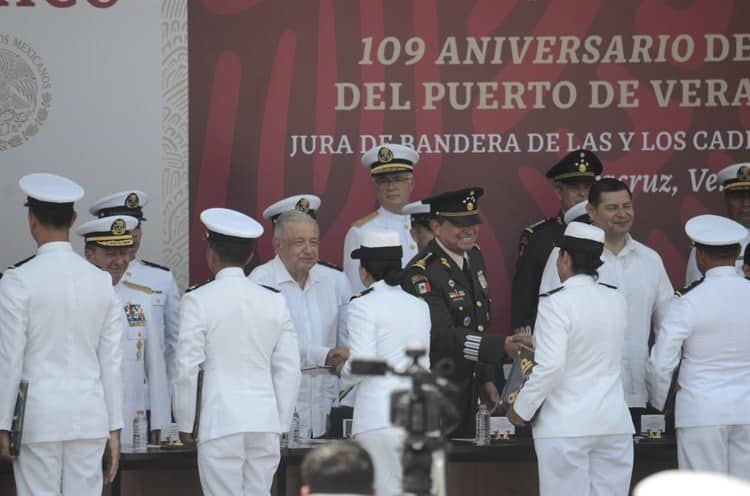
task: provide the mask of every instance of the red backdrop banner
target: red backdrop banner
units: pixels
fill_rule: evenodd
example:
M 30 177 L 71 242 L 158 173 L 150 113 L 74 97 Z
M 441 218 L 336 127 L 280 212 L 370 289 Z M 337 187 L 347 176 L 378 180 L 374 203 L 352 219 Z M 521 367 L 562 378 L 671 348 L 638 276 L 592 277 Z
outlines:
M 466 0 L 319 0 L 191 0 L 189 18 L 191 281 L 208 278 L 200 210 L 214 206 L 232 207 L 257 218 L 268 204 L 291 194 L 312 193 L 320 195 L 321 259 L 341 264 L 343 238 L 351 223 L 376 208 L 370 176 L 358 163 L 363 151 L 380 142 L 407 143 L 421 152 L 413 200 L 450 189 L 481 184 L 485 189 L 480 244 L 488 265 L 488 277 L 494 298 L 494 332 L 508 332 L 511 282 L 522 228 L 556 212 L 559 204 L 543 173 L 569 150 L 582 146 L 597 152 L 605 166 L 605 174 L 623 178 L 633 189 L 636 214 L 633 236 L 659 251 L 676 288 L 682 285 L 689 246 L 681 225 L 694 214 L 725 211 L 714 173 L 726 165 L 745 160 L 750 152 L 750 104 L 748 2 L 703 0 L 654 0 L 611 2 L 600 0 Z M 269 223 L 255 261 L 264 262 L 272 256 Z

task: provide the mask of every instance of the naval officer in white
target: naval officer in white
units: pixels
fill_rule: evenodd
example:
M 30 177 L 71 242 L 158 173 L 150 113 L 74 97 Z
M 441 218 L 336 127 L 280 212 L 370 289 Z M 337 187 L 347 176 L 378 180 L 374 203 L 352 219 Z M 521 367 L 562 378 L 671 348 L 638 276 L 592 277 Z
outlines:
M 352 298 L 347 313 L 347 327 L 349 332 L 351 359 L 370 359 L 385 360 L 394 370 L 403 371 L 413 362 L 406 354 L 407 346 L 427 351 L 420 361 L 420 365 L 429 370 L 430 317 L 428 305 L 424 301 L 405 292 L 401 287 L 401 265 L 402 249 L 398 232 L 384 230 L 369 230 L 363 233 L 361 246 L 352 252 L 351 257 L 360 262 L 359 272 L 362 283 L 368 288 Z M 345 386 L 358 383 L 359 387 L 354 406 L 352 431 L 355 439 L 370 453 L 374 463 L 376 494 L 383 496 L 401 495 L 402 474 L 401 457 L 405 435 L 404 428 L 393 426 L 390 421 L 390 396 L 393 390 L 410 388 L 410 379 L 391 376 L 360 377 L 351 375 L 351 360 L 339 366 Z
M 712 215 L 703 215 L 690 219 L 685 226 L 686 235 L 695 243 L 698 267 L 705 277 L 698 282 L 678 292 L 672 302 L 652 350 L 648 366 L 648 383 L 651 404 L 660 409 L 664 408 L 674 370 L 680 364 L 675 409 L 675 424 L 678 446 L 678 464 L 681 469 L 715 471 L 750 480 L 750 319 L 746 308 L 750 299 L 750 282 L 737 273 L 735 266 L 741 243 L 746 235 L 746 227 L 728 218 Z
M 124 281 L 151 289 L 152 326 L 155 330 L 153 337 L 161 339 L 167 368 L 167 379 L 170 395 L 175 377 L 174 367 L 175 353 L 178 335 L 180 293 L 172 271 L 168 268 L 146 260 L 136 258 L 142 239 L 141 223 L 146 220 L 142 210 L 148 203 L 149 199 L 147 194 L 139 190 L 126 190 L 98 199 L 89 209 L 90 213 L 97 217 L 116 215 L 128 215 L 138 219 L 138 224 L 132 231 L 133 245 L 130 251 L 130 263 L 123 277 Z
M 364 287 L 359 277 L 359 264 L 350 257 L 351 253 L 361 245 L 363 233 L 370 229 L 383 229 L 392 230 L 398 233 L 402 248 L 402 266 L 406 265 L 418 252 L 417 243 L 411 238 L 411 217 L 403 212 L 403 207 L 409 203 L 414 187 L 414 177 L 413 170 L 419 159 L 419 154 L 411 148 L 396 143 L 373 147 L 363 155 L 361 163 L 371 174 L 379 208 L 362 218 L 354 222 L 346 234 L 344 242 L 343 259 L 344 271 L 349 279 L 353 292 L 361 291 Z
M 321 263 L 318 257 L 320 237 L 318 224 L 314 217 L 322 202 L 316 195 L 302 194 L 286 198 L 271 205 L 263 213 L 263 217 L 273 222 L 273 246 L 276 256 L 266 263 L 256 267 L 249 276 L 251 281 L 279 289 L 286 299 L 299 340 L 301 367 L 310 369 L 325 366 L 336 366 L 348 356 L 344 314 L 351 292 L 348 280 L 341 270 L 330 265 Z M 326 420 L 340 390 L 338 379 L 332 374 L 318 372 L 303 374 L 295 409 L 299 416 L 299 430 L 301 438 L 318 438 L 326 434 Z
M 152 303 L 152 289 L 123 280 L 123 276 L 130 261 L 130 250 L 133 243 L 132 232 L 138 225 L 138 219 L 130 216 L 114 215 L 88 221 L 75 230 L 85 241 L 84 255 L 88 261 L 110 274 L 115 290 L 121 302 L 123 331 L 122 336 L 122 359 L 121 366 L 124 392 L 123 411 L 124 424 L 121 434 L 121 445 L 126 446 L 134 445 L 133 428 L 137 410 L 150 411 L 150 442 L 158 445 L 161 430 L 170 422 L 171 411 L 163 346 L 155 324 Z
M 717 175 L 717 180 L 724 190 L 724 198 L 728 217 L 743 225 L 746 229 L 746 237 L 740 242 L 743 250 L 750 244 L 750 161 L 731 165 L 724 168 Z M 694 282 L 700 279 L 702 275 L 696 260 L 696 248 L 694 247 L 690 250 L 686 271 L 686 286 L 690 286 Z M 735 263 L 738 272 L 742 275 L 743 269 L 742 250 Z
M 562 286 L 541 296 L 534 330 L 535 366 L 530 377 L 521 390 L 508 414 L 508 419 L 516 425 L 523 425 L 539 413 L 532 429 L 538 461 L 541 496 L 561 495 L 626 496 L 629 492 L 633 461 L 633 428 L 622 386 L 621 367 L 627 315 L 625 299 L 620 292 L 596 281 L 606 234 L 600 228 L 579 222 L 571 222 L 566 228 L 561 242 L 557 266 Z
M 179 432 L 192 433 L 197 408 L 201 409 L 198 433 L 198 467 L 203 493 L 210 496 L 269 494 L 274 474 L 280 459 L 280 433 L 288 431 L 299 386 L 301 372 L 297 336 L 284 298 L 277 290 L 261 286 L 246 279 L 243 268 L 252 258 L 254 240 L 263 233 L 262 225 L 242 213 L 222 208 L 212 208 L 202 212 L 200 218 L 208 231 L 207 263 L 216 278 L 188 292 L 181 303 L 180 329 L 177 351 L 177 379 L 174 386 L 174 409 Z M 200 406 L 196 406 L 199 367 L 204 371 Z
M 110 483 L 116 475 L 119 458 L 119 437 L 122 426 L 122 388 L 120 372 L 122 323 L 121 308 L 109 275 L 93 266 L 74 252 L 69 241 L 69 230 L 77 217 L 72 204 L 85 194 L 80 186 L 67 178 L 43 173 L 24 176 L 18 183 L 27 197 L 29 230 L 38 246 L 37 254 L 29 260 L 6 272 L 0 283 L 0 429 L 0 456 L 8 456 L 9 432 L 20 379 L 29 381 L 23 437 L 19 456 L 13 461 L 17 495 L 100 496 L 102 491 L 102 454 L 106 447 L 107 461 L 105 481 Z

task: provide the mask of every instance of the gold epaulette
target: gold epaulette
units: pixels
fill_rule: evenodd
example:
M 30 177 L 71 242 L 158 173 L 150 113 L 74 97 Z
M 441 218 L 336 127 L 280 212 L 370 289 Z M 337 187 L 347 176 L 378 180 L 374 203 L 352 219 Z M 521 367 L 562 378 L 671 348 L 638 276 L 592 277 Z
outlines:
M 122 281 L 123 284 L 129 288 L 144 292 L 148 294 L 152 294 L 154 291 L 150 288 L 146 286 L 138 284 L 128 281 Z
M 433 252 L 428 252 L 426 255 L 417 261 L 409 265 L 411 266 L 408 267 L 417 267 L 421 269 L 421 270 L 425 270 L 428 260 L 433 256 Z
M 8 269 L 14 269 L 19 267 L 26 263 L 34 258 L 35 258 L 36 254 L 31 256 L 13 264 L 8 267 Z
M 368 294 L 374 290 L 374 288 L 370 287 L 369 287 L 360 292 L 357 293 L 350 297 L 350 302 L 354 300 L 355 299 Z
M 376 210 L 365 216 L 359 219 L 353 223 L 353 226 L 357 227 L 361 227 L 379 215 L 379 212 Z
M 524 230 L 529 233 L 533 234 L 535 228 L 544 223 L 548 220 L 547 219 L 543 219 L 525 228 Z

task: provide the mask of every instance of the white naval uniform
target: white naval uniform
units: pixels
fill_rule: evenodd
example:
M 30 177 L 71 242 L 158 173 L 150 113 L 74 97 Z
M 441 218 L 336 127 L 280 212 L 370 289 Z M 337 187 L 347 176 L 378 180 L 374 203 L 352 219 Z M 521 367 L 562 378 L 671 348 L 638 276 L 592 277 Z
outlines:
M 120 371 L 122 321 L 119 301 L 112 287 L 111 277 L 75 253 L 69 242 L 50 242 L 41 246 L 33 259 L 5 273 L 0 284 L 0 429 L 9 431 L 19 383 L 22 378 L 29 382 L 21 455 L 13 463 L 18 495 L 59 494 L 76 496 L 100 495 L 102 490 L 101 458 L 108 432 L 122 428 L 122 387 Z
M 564 494 L 576 495 L 623 496 L 628 494 L 633 461 L 632 423 L 623 392 L 621 376 L 621 365 L 627 316 L 626 303 L 622 293 L 597 283 L 592 276 L 576 275 L 565 281 L 560 289 L 540 298 L 534 333 L 536 366 L 515 401 L 514 410 L 527 421 L 539 410 L 533 433 L 539 466 L 540 496 Z
M 398 231 L 403 252 L 402 259 L 402 268 L 418 253 L 418 248 L 410 233 L 411 225 L 411 215 L 395 214 L 381 206 L 377 210 L 357 221 L 351 226 L 345 237 L 343 255 L 343 267 L 354 293 L 360 292 L 364 287 L 360 279 L 359 273 L 360 261 L 351 259 L 351 252 L 361 246 L 362 232 L 371 229 Z
M 652 404 L 661 410 L 664 406 L 673 372 L 682 356 L 675 407 L 675 424 L 678 442 L 678 461 L 680 468 L 723 472 L 741 478 L 750 479 L 750 320 L 747 309 L 750 298 L 750 282 L 737 274 L 735 268 L 726 266 L 708 270 L 703 281 L 673 300 L 651 353 L 648 369 L 649 391 Z
M 661 258 L 657 252 L 627 235 L 625 246 L 616 256 L 605 246 L 602 257 L 604 264 L 598 269 L 600 282 L 614 286 L 623 293 L 627 304 L 627 326 L 622 364 L 622 380 L 628 407 L 645 408 L 648 400 L 645 373 L 649 350 L 648 346 L 651 329 L 657 332 L 671 300 L 674 291 Z M 547 261 L 540 286 L 540 294 L 561 286 L 556 265 L 560 248 L 554 248 Z
M 405 353 L 407 346 L 422 348 L 427 354 L 420 358 L 420 365 L 429 369 L 430 318 L 429 309 L 425 302 L 403 291 L 400 286 L 390 286 L 383 281 L 378 281 L 350 302 L 347 314 L 347 325 L 350 341 L 350 357 L 341 374 L 345 385 L 360 383 L 354 406 L 352 432 L 355 438 L 371 455 L 375 470 L 375 486 L 377 494 L 387 496 L 401 494 L 401 455 L 405 434 L 402 428 L 392 426 L 390 419 L 390 395 L 394 390 L 411 388 L 410 379 L 391 376 L 352 376 L 350 364 L 353 359 L 376 359 L 385 361 L 396 370 L 403 371 L 413 362 Z
M 702 277 L 702 274 L 697 266 L 696 255 L 696 250 L 694 246 L 690 250 L 686 269 L 685 286 L 688 286 Z M 750 242 L 750 229 L 748 229 L 748 236 L 741 242 L 741 249 L 735 264 L 736 269 L 741 276 L 744 276 L 743 268 L 744 262 L 743 256 L 745 248 Z
M 316 263 L 309 272 L 308 278 L 303 289 L 292 277 L 277 254 L 271 261 L 255 268 L 249 276 L 251 281 L 279 289 L 285 298 L 298 336 L 301 368 L 307 368 L 325 365 L 326 356 L 331 348 L 346 343 L 345 319 L 343 315 L 351 293 L 348 281 L 343 272 Z M 302 438 L 319 437 L 326 433 L 326 418 L 340 390 L 338 378 L 330 374 L 324 375 L 303 374 L 295 408 L 300 418 L 300 432 Z
M 123 329 L 122 342 L 122 370 L 124 394 L 123 409 L 123 429 L 121 433 L 121 442 L 123 446 L 133 444 L 133 422 L 136 416 L 136 411 L 150 409 L 150 420 L 151 430 L 162 430 L 171 421 L 171 411 L 163 347 L 154 329 L 153 296 L 150 288 L 121 280 L 114 288 L 121 301 Z
M 283 295 L 247 280 L 241 267 L 228 267 L 218 272 L 213 280 L 186 294 L 181 304 L 180 329 L 177 351 L 177 379 L 174 386 L 174 409 L 179 431 L 192 432 L 196 409 L 197 379 L 200 365 L 204 371 L 200 421 L 198 436 L 198 464 L 203 492 L 208 495 L 247 495 L 268 494 L 280 458 L 279 433 L 288 431 L 301 376 L 297 336 Z
M 166 268 L 138 259 L 134 259 L 130 263 L 123 279 L 152 289 L 152 304 L 156 334 L 163 342 L 162 346 L 164 350 L 167 370 L 167 380 L 170 396 L 175 378 L 175 355 L 178 337 L 179 323 L 179 307 L 181 296 L 172 271 Z

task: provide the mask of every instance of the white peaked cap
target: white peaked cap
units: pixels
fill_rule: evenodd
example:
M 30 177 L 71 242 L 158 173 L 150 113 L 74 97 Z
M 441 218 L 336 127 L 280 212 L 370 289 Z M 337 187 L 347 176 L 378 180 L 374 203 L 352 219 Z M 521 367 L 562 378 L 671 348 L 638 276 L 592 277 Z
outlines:
M 696 243 L 711 246 L 725 246 L 740 243 L 747 237 L 748 233 L 747 229 L 737 222 L 726 217 L 715 215 L 701 215 L 689 219 L 685 225 L 685 231 L 688 237 Z
M 299 194 L 279 200 L 266 208 L 262 214 L 263 218 L 268 219 L 275 217 L 289 211 L 296 210 L 308 213 L 317 211 L 321 204 L 321 200 L 318 196 L 310 194 Z
M 567 237 L 591 241 L 603 244 L 605 239 L 605 234 L 603 230 L 598 227 L 582 222 L 573 221 L 568 224 L 564 232 L 564 236 Z
M 21 178 L 18 183 L 21 190 L 29 197 L 41 202 L 60 204 L 72 203 L 81 199 L 84 195 L 84 190 L 79 184 L 65 177 L 48 173 L 32 173 Z
M 200 213 L 200 220 L 209 231 L 226 236 L 245 239 L 254 239 L 260 237 L 264 231 L 263 226 L 250 217 L 240 212 L 234 210 L 223 208 L 209 208 Z
M 588 204 L 588 200 L 583 200 L 573 206 L 565 212 L 564 217 L 564 221 L 567 225 L 579 217 L 587 213 L 586 208 Z
M 739 163 L 728 166 L 718 172 L 717 177 L 720 184 L 727 190 L 740 189 L 750 189 L 750 162 L 743 163 Z
M 724 496 L 750 496 L 750 484 L 741 480 L 723 474 L 703 472 L 669 470 L 652 475 L 641 481 L 634 489 L 633 496 L 662 496 L 669 495 L 692 496 L 704 496 L 708 494 L 716 494 Z
M 412 202 L 404 206 L 402 210 L 403 214 L 410 215 L 425 214 L 429 214 L 431 209 L 429 204 L 424 204 L 421 200 L 419 201 Z
M 132 246 L 133 243 L 131 231 L 139 225 L 139 220 L 133 216 L 119 215 L 104 217 L 91 220 L 77 227 L 75 231 L 79 235 L 83 237 L 87 243 L 94 243 L 104 247 L 123 247 Z
M 365 230 L 362 235 L 361 247 L 372 248 L 379 248 L 386 247 L 401 246 L 400 237 L 398 233 L 392 230 L 387 230 L 374 229 L 370 230 Z
M 372 175 L 394 172 L 412 171 L 419 160 L 419 154 L 414 149 L 404 145 L 396 144 L 383 144 L 372 148 L 365 153 L 361 159 L 361 163 L 363 167 L 370 171 Z
M 93 215 L 97 216 L 101 214 L 105 214 L 109 211 L 115 211 L 119 214 L 125 215 L 129 215 L 128 211 L 133 211 L 132 215 L 138 217 L 142 216 L 141 209 L 147 205 L 149 201 L 149 196 L 143 191 L 130 189 L 111 194 L 98 199 L 89 207 L 89 212 Z M 107 214 L 112 216 L 115 212 Z

